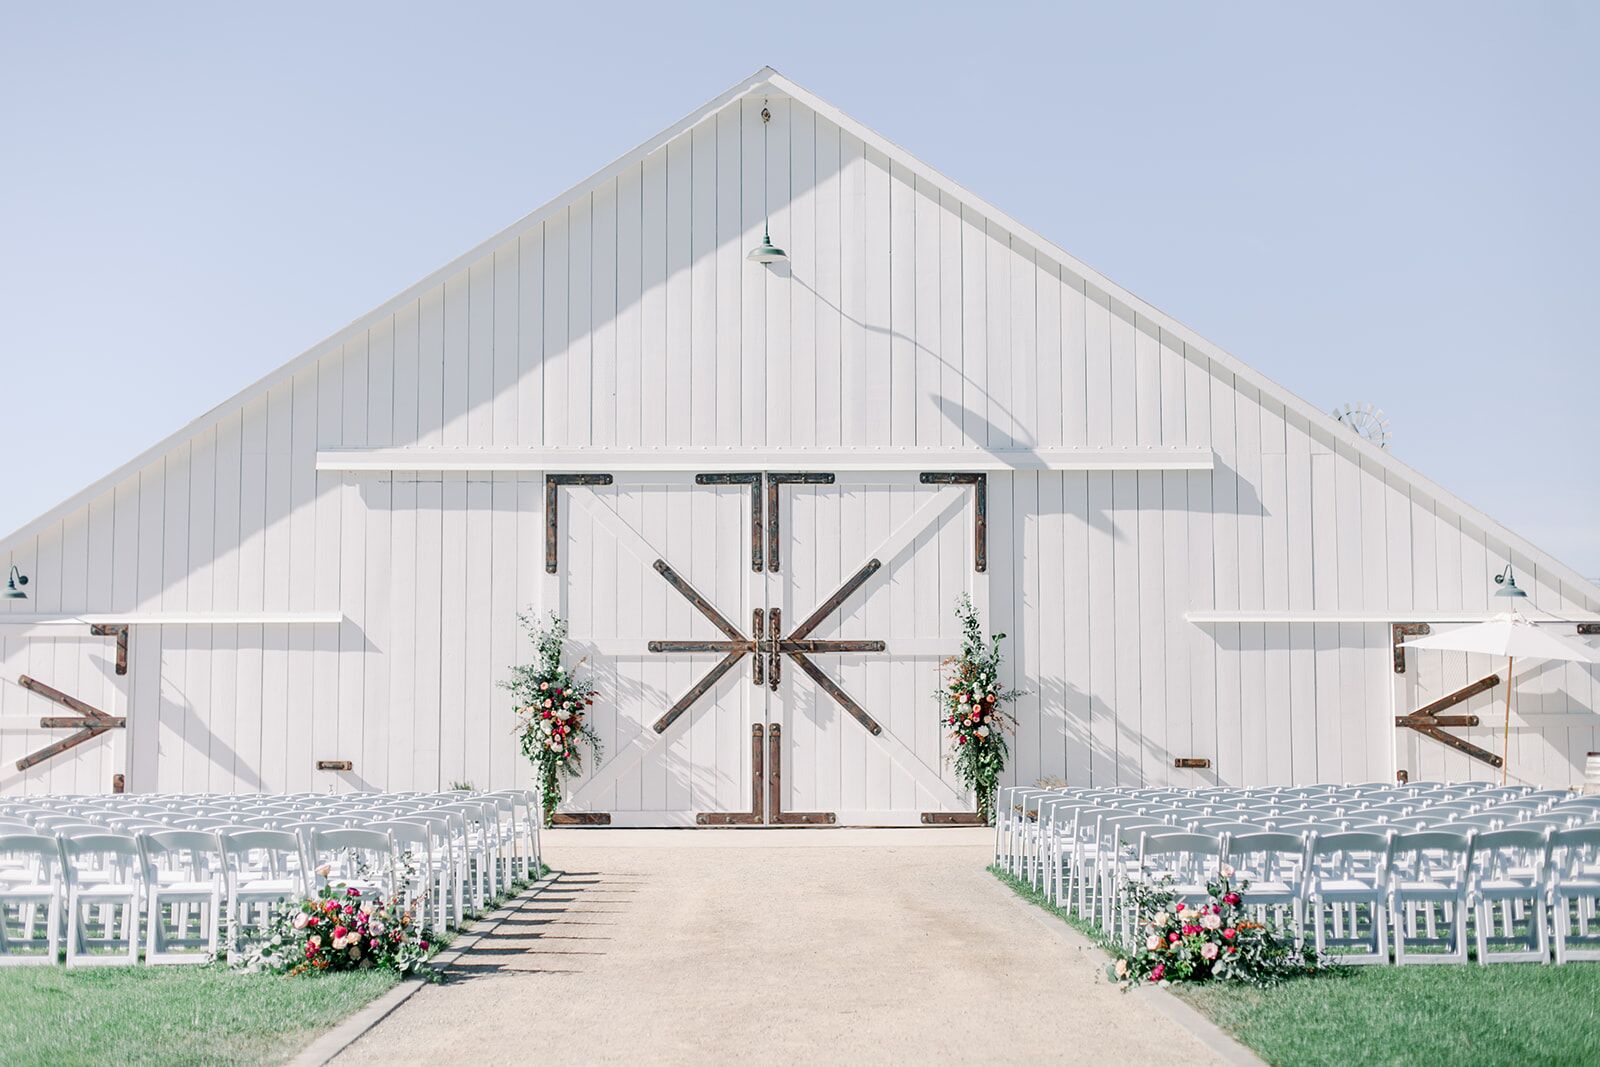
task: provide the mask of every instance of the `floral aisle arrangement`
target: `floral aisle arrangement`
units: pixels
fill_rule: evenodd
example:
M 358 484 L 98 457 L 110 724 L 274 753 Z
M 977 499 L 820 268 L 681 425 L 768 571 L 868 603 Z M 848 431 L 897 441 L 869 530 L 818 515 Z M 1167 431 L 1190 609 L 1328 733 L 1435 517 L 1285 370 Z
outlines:
M 539 781 L 545 824 L 549 826 L 552 813 L 561 801 L 564 782 L 582 772 L 582 747 L 587 747 L 597 766 L 602 755 L 601 740 L 589 724 L 588 711 L 599 695 L 591 681 L 576 674 L 583 661 L 570 668 L 563 663 L 563 652 L 568 630 L 567 622 L 552 612 L 543 624 L 524 616 L 518 617 L 528 631 L 536 652 L 535 662 L 512 667 L 512 677 L 500 684 L 514 694 L 518 719 L 517 731 L 523 751 L 535 765 Z
M 364 969 L 386 969 L 402 974 L 422 973 L 433 976 L 426 963 L 431 948 L 426 933 L 415 925 L 411 913 L 376 895 L 363 896 L 358 889 L 341 884 L 323 886 L 314 898 L 278 905 L 273 912 L 266 938 L 245 955 L 241 963 L 246 969 L 296 975 Z
M 1006 635 L 998 632 L 985 641 L 979 619 L 969 596 L 962 595 L 955 610 L 964 632 L 961 653 L 942 662 L 943 684 L 937 695 L 951 742 L 951 754 L 958 779 L 975 794 L 979 815 L 987 822 L 992 819 L 995 794 L 1009 755 L 1005 734 L 1013 725 L 1003 706 L 1023 694 L 1020 690 L 1006 690 L 998 680 L 1002 658 L 1000 646 Z
M 1316 970 L 1316 959 L 1295 948 L 1290 940 L 1251 918 L 1247 905 L 1249 882 L 1238 879 L 1233 868 L 1224 864 L 1218 878 L 1207 883 L 1208 901 L 1188 904 L 1177 900 L 1168 883 L 1156 884 L 1127 882 L 1125 891 L 1140 920 L 1133 945 L 1123 948 L 1107 970 L 1110 978 L 1126 987 L 1134 983 L 1170 984 L 1174 982 L 1233 981 L 1264 987 Z

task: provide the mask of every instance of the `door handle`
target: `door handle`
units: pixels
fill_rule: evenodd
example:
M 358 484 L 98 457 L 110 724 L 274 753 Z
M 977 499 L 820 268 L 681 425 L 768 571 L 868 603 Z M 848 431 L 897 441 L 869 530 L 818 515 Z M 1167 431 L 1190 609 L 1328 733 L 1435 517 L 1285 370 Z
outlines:
M 772 608 L 768 610 L 769 618 L 767 629 L 768 656 L 767 677 L 769 688 L 774 691 L 778 690 L 781 679 L 781 655 L 779 647 L 782 617 L 780 608 Z
M 758 688 L 764 684 L 764 631 L 765 611 L 761 607 L 752 610 L 752 656 L 751 683 Z

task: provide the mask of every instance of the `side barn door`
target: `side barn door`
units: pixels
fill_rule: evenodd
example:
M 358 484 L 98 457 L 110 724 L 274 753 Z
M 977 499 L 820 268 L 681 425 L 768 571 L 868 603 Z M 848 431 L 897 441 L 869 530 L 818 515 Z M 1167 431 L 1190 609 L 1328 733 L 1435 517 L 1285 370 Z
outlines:
M 771 821 L 833 821 L 848 825 L 908 825 L 962 821 L 973 805 L 947 764 L 935 698 L 942 660 L 960 650 L 960 631 L 953 612 L 958 598 L 975 590 L 981 529 L 981 476 L 843 472 L 822 478 L 769 474 L 768 525 L 777 535 L 767 562 L 776 621 L 767 622 L 769 639 L 778 642 L 768 672 L 775 696 L 768 733 L 777 732 L 776 802 L 769 805 Z
M 586 657 L 603 694 L 593 722 L 605 745 L 601 763 L 588 766 L 563 805 L 564 821 L 653 826 L 694 825 L 706 814 L 751 811 L 751 725 L 761 719 L 765 691 L 752 683 L 755 642 L 750 627 L 764 587 L 763 575 L 752 566 L 751 488 L 748 479 L 672 473 L 597 476 L 591 484 L 558 481 L 546 494 L 555 493 L 555 570 L 544 601 L 569 619 L 573 652 Z
M 121 791 L 126 763 L 127 626 L 91 626 L 8 627 L 0 619 L 0 794 L 88 794 Z

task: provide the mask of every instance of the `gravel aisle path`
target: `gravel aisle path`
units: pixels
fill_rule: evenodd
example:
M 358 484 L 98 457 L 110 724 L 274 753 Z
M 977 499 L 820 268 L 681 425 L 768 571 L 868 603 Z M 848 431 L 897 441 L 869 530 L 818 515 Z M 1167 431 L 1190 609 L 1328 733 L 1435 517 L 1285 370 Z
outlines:
M 1063 1062 L 1120 1064 L 1221 1062 L 1198 1039 L 1135 995 L 1124 995 L 1100 978 L 1092 957 L 1053 932 L 984 871 L 991 843 L 987 830 L 637 831 L 556 831 L 547 836 L 546 861 L 562 875 L 548 891 L 526 898 L 454 967 L 450 983 L 424 988 L 342 1054 L 337 1063 L 794 1063 Z

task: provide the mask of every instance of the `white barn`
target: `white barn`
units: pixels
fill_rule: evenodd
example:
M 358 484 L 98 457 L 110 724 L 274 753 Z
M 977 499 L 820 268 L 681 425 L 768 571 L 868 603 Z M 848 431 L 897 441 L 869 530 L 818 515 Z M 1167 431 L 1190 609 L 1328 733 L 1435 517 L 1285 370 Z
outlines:
M 1395 651 L 1396 626 L 1458 624 L 1492 614 L 1491 576 L 1509 562 L 1538 610 L 1574 624 L 1600 622 L 1600 588 L 796 84 L 767 68 L 0 542 L 0 564 L 30 578 L 26 599 L 0 599 L 0 791 L 211 791 L 402 789 L 529 782 L 499 678 L 526 652 L 517 611 L 559 609 L 600 679 L 607 759 L 576 788 L 567 807 L 617 824 L 660 825 L 739 820 L 911 824 L 970 810 L 944 762 L 933 694 L 939 658 L 955 650 L 954 597 L 968 590 L 1007 641 L 1018 701 L 1013 777 L 1099 784 L 1235 784 L 1498 776 L 1492 765 L 1415 729 L 1396 729 L 1395 718 L 1504 667 L 1473 656 Z M 1589 665 L 1532 664 L 1518 674 L 1510 776 L 1547 786 L 1577 781 L 1600 722 L 1600 673 Z M 1452 708 L 1485 721 L 1444 735 L 1499 753 L 1498 685 Z M 786 261 L 752 263 L 767 218 Z

